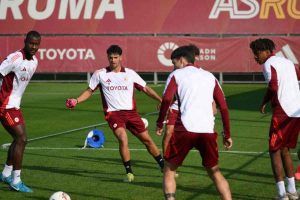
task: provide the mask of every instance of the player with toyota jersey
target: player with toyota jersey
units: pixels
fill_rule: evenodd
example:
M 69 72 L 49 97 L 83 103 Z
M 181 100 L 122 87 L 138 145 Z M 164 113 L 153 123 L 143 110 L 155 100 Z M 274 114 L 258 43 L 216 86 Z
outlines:
M 89 99 L 96 89 L 100 90 L 105 118 L 113 132 L 119 143 L 119 150 L 126 172 L 126 176 L 124 180 L 131 183 L 134 179 L 133 172 L 131 168 L 131 161 L 126 130 L 127 129 L 145 145 L 149 153 L 155 158 L 155 159 L 162 170 L 164 164 L 163 159 L 157 147 L 150 136 L 147 129 L 144 124 L 136 109 L 136 103 L 134 97 L 135 88 L 136 89 L 143 92 L 159 102 L 161 102 L 161 98 L 156 92 L 146 85 L 146 83 L 134 70 L 123 67 L 121 63 L 122 59 L 122 49 L 116 45 L 111 45 L 107 50 L 107 55 L 109 63 L 108 67 L 95 71 L 90 80 L 89 86 L 79 97 L 75 98 L 67 99 L 66 104 L 67 108 L 74 108 L 77 104 Z
M 23 156 L 27 140 L 27 134 L 25 128 L 25 124 L 20 107 L 22 97 L 25 90 L 38 65 L 37 59 L 35 55 L 40 45 L 41 37 L 39 33 L 35 31 L 28 32 L 24 41 L 24 48 L 8 55 L 4 61 L 0 64 L 0 75 L 2 79 L 0 94 L 0 120 L 3 126 L 12 137 L 13 141 L 9 148 L 5 166 L 0 176 L 0 181 L 7 183 L 14 190 L 21 192 L 32 192 L 32 190 L 21 181 L 21 172 Z

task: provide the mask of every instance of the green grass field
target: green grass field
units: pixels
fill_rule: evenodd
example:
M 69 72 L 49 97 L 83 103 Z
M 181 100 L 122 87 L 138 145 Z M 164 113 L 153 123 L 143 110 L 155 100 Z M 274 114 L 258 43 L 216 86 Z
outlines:
M 23 162 L 22 179 L 25 183 L 33 188 L 34 193 L 26 194 L 9 191 L 8 186 L 0 182 L 0 199 L 7 200 L 14 199 L 47 200 L 53 192 L 62 190 L 68 193 L 73 200 L 97 200 L 101 199 L 116 200 L 152 200 L 163 199 L 162 189 L 162 175 L 155 161 L 147 152 L 142 144 L 134 137 L 129 134 L 132 162 L 135 178 L 135 183 L 127 183 L 121 182 L 125 173 L 119 154 L 117 142 L 107 125 L 96 127 L 105 132 L 106 140 L 105 147 L 101 149 L 89 149 L 81 150 L 88 131 L 94 128 L 89 128 L 49 137 L 54 134 L 105 122 L 104 120 L 98 92 L 86 102 L 77 106 L 75 110 L 66 110 L 65 105 L 65 99 L 69 97 L 75 97 L 88 86 L 83 83 L 31 83 L 24 95 L 22 105 L 27 127 L 28 137 L 31 141 L 28 143 Z M 271 199 L 276 196 L 276 192 L 267 151 L 268 147 L 268 132 L 270 115 L 261 115 L 258 111 L 265 85 L 229 84 L 223 86 L 230 110 L 232 136 L 234 143 L 232 150 L 226 153 L 220 144 L 220 166 L 223 173 L 228 180 L 230 184 L 234 199 L 248 200 L 257 199 Z M 178 170 L 180 175 L 177 181 L 177 198 L 189 200 L 208 199 L 218 199 L 217 193 L 201 164 L 201 160 L 197 152 L 192 151 L 185 160 L 183 166 Z M 155 122 L 157 118 L 156 109 L 156 102 L 138 91 L 136 96 L 139 113 L 150 121 L 149 130 L 156 143 L 160 147 L 161 137 L 155 135 Z M 0 131 L 0 144 L 9 143 L 11 139 L 1 126 Z M 0 148 L 0 162 L 2 166 L 5 162 L 7 150 Z M 216 128 L 220 133 L 221 129 L 220 115 L 218 113 L 216 123 Z M 163 86 L 152 87 L 159 93 L 163 91 Z M 293 154 L 294 163 L 297 164 L 297 157 Z M 40 139 L 41 135 L 46 137 Z

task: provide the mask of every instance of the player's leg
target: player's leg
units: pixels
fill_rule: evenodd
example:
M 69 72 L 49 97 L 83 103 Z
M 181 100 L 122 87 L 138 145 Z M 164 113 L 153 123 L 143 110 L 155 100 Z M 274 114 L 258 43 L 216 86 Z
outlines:
M 281 149 L 281 155 L 283 166 L 285 172 L 286 178 L 287 187 L 286 189 L 287 195 L 288 195 L 290 199 L 298 199 L 298 195 L 296 190 L 294 174 L 293 163 L 289 150 L 287 147 L 285 147 Z
M 154 158 L 162 170 L 164 165 L 164 161 L 162 157 L 158 148 L 150 136 L 146 127 L 141 118 L 138 114 L 137 112 L 128 112 L 127 115 L 127 121 L 126 126 L 129 131 L 135 136 L 146 146 L 147 150 Z
M 115 136 L 118 140 L 119 146 L 119 152 L 124 166 L 126 171 L 126 179 L 125 177 L 124 181 L 132 182 L 134 179 L 133 171 L 132 170 L 131 165 L 130 150 L 129 152 L 128 139 L 127 134 L 125 128 L 121 127 L 119 127 L 113 131 Z
M 230 188 L 228 183 L 227 181 L 222 174 L 217 164 L 216 166 L 215 166 L 211 168 L 206 168 L 207 173 L 214 183 L 217 189 L 217 190 L 221 196 L 221 199 L 224 200 L 230 200 L 232 199 L 231 194 Z
M 162 170 L 164 166 L 164 161 L 162 157 L 158 148 L 150 136 L 148 132 L 148 130 L 146 130 L 142 132 L 135 135 L 145 146 L 146 147 L 148 152 L 152 155 Z
M 283 175 L 283 167 L 281 155 L 281 151 L 279 150 L 275 150 L 277 151 L 271 151 L 269 152 L 271 160 L 271 163 L 273 174 L 275 180 L 278 193 L 278 197 L 283 199 L 286 198 L 286 192 Z
M 6 126 L 5 127 L 5 128 L 10 134 L 13 137 L 13 141 L 11 145 L 10 152 L 11 150 L 8 160 L 12 159 L 13 168 L 12 175 L 12 181 L 10 184 L 11 188 L 17 191 L 24 192 L 32 192 L 32 190 L 23 183 L 21 179 L 21 173 L 23 158 L 25 148 L 27 141 L 27 136 L 24 124 L 20 124 L 12 127 Z
M 178 167 L 179 166 L 170 163 L 166 161 L 165 164 L 164 168 L 163 185 L 163 189 L 164 195 L 166 200 L 175 200 L 176 186 L 176 182 L 175 178 L 176 170 Z
M 169 142 L 174 131 L 174 125 L 167 125 L 166 128 L 165 133 L 163 137 L 162 143 L 163 151 L 163 155 L 164 155 Z
M 7 157 L 6 162 L 4 166 L 4 168 L 1 174 L 0 175 L 0 181 L 4 182 L 5 183 L 10 184 L 12 181 L 13 162 L 13 158 L 12 153 L 14 148 L 14 144 L 11 144 L 9 147 L 7 154 Z

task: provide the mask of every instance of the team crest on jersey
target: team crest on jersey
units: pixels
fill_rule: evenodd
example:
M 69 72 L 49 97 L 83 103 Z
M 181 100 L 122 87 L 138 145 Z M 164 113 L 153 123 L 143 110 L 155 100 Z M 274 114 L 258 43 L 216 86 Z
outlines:
M 26 68 L 24 66 L 23 69 L 20 71 L 26 71 Z
M 18 117 L 15 117 L 14 120 L 17 124 L 19 121 L 20 121 Z
M 116 128 L 118 126 L 115 122 L 113 125 L 113 128 Z

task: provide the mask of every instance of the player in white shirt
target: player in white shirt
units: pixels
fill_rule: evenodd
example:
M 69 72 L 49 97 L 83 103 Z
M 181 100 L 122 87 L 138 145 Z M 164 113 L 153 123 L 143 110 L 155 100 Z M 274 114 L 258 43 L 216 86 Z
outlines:
M 3 171 L 0 175 L 0 180 L 10 185 L 10 187 L 14 190 L 22 192 L 31 192 L 33 191 L 21 181 L 21 175 L 22 161 L 26 143 L 27 141 L 27 134 L 25 130 L 25 124 L 22 113 L 20 109 L 21 100 L 24 92 L 37 67 L 38 63 L 37 59 L 35 55 L 39 47 L 41 41 L 41 37 L 39 33 L 35 31 L 28 32 L 24 41 L 25 45 L 23 49 L 15 52 L 7 56 L 7 57 L 0 65 L 0 75 L 2 79 L 0 94 L 0 120 L 3 126 L 9 133 L 12 136 L 13 140 L 9 148 L 6 163 Z
M 173 133 L 175 124 L 178 114 L 178 101 L 175 99 L 171 106 L 167 115 L 165 132 L 163 136 L 162 144 L 163 154 L 165 153 L 166 148 Z M 192 44 L 185 46 L 186 49 L 192 53 L 195 57 L 195 61 L 199 60 L 199 58 L 200 52 L 198 47 Z M 175 60 L 172 60 L 173 66 L 174 64 L 174 69 L 172 73 L 170 73 L 167 79 L 165 86 L 164 93 L 170 81 L 173 76 L 173 72 L 177 69 L 179 69 L 183 66 L 177 66 L 178 63 L 175 63 Z M 213 100 L 212 108 L 215 116 L 216 113 L 217 115 L 217 110 L 215 102 Z
M 134 93 L 135 89 L 143 92 L 159 102 L 161 102 L 161 98 L 156 92 L 146 85 L 146 83 L 136 72 L 131 69 L 123 67 L 121 63 L 122 59 L 122 49 L 116 45 L 111 45 L 107 50 L 107 54 L 109 63 L 108 67 L 95 71 L 91 78 L 88 89 L 86 89 L 77 99 L 68 99 L 65 105 L 69 108 L 74 108 L 78 104 L 88 99 L 97 88 L 100 90 L 105 118 L 113 132 L 119 143 L 119 150 L 126 172 L 126 181 L 131 182 L 134 180 L 134 176 L 131 167 L 130 155 L 126 130 L 127 129 L 145 145 L 149 153 L 155 158 L 161 169 L 163 168 L 164 162 L 159 150 L 150 136 L 147 129 L 144 124 L 136 109 L 136 103 L 134 97 Z
M 254 55 L 255 60 L 262 65 L 265 78 L 268 84 L 267 90 L 260 108 L 261 113 L 265 114 L 265 108 L 267 103 L 270 102 L 273 113 L 269 133 L 269 152 L 274 176 L 278 192 L 278 199 L 297 199 L 299 198 L 296 190 L 294 176 L 293 164 L 289 150 L 296 147 L 299 131 L 300 133 L 300 94 L 297 75 L 298 70 L 290 60 L 280 57 L 274 55 L 275 45 L 272 40 L 265 38 L 263 39 L 258 39 L 251 42 L 250 47 Z M 285 172 L 287 187 L 285 188 L 283 168 Z
M 159 115 L 157 122 L 157 134 L 161 134 L 164 120 L 166 115 L 175 95 L 178 101 L 179 111 L 179 115 L 176 120 L 174 132 L 166 149 L 165 160 L 163 188 L 166 200 L 171 200 L 175 199 L 176 185 L 175 177 L 176 169 L 180 166 L 190 150 L 195 147 L 199 151 L 202 158 L 202 164 L 205 168 L 209 176 L 213 181 L 222 199 L 231 200 L 231 194 L 228 182 L 223 176 L 218 166 L 218 157 L 217 134 L 214 130 L 214 113 L 212 107 L 213 100 L 216 102 L 220 109 L 224 129 L 223 142 L 224 146 L 228 149 L 232 147 L 232 140 L 230 136 L 230 132 L 229 115 L 227 106 L 224 95 L 218 82 L 212 74 L 204 70 L 194 66 L 194 56 L 182 46 L 172 52 L 171 58 L 176 66 L 182 66 L 183 68 L 175 70 L 164 94 Z

